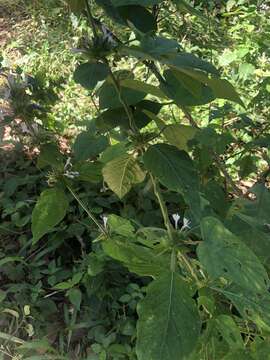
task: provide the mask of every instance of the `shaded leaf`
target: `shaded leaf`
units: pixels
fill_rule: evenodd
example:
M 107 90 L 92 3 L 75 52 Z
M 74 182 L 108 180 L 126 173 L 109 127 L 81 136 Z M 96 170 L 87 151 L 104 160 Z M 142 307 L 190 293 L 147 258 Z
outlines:
M 106 79 L 109 74 L 109 68 L 106 64 L 100 63 L 93 63 L 89 62 L 80 65 L 77 67 L 74 73 L 74 80 L 82 86 L 89 90 L 93 90 L 99 81 L 102 81 Z
M 199 259 L 211 277 L 216 278 L 222 277 L 239 285 L 244 289 L 261 292 L 267 291 L 269 284 L 268 276 L 262 264 L 253 252 L 232 233 L 217 219 L 213 217 L 207 217 L 202 219 L 201 224 L 201 228 L 202 236 L 204 241 L 198 246 L 197 251 Z
M 198 312 L 187 283 L 184 282 L 179 275 L 173 272 L 168 274 L 168 272 L 163 274 L 149 285 L 147 289 L 147 294 L 144 300 L 141 301 L 138 306 L 138 312 L 139 318 L 137 328 L 137 341 L 136 352 L 139 360 L 173 360 L 186 359 L 196 346 L 200 332 L 200 320 Z
M 150 147 L 145 153 L 143 158 L 145 166 L 151 173 L 159 179 L 161 183 L 169 189 L 175 191 L 180 192 L 184 197 L 189 206 L 191 211 L 197 219 L 201 217 L 201 202 L 199 194 L 199 179 L 195 168 L 193 162 L 186 152 L 179 150 L 174 146 L 166 144 L 157 144 Z
M 108 145 L 108 140 L 106 136 L 93 136 L 91 132 L 84 131 L 78 135 L 76 139 L 73 147 L 76 160 L 80 161 L 89 159 L 94 157 L 100 154 Z

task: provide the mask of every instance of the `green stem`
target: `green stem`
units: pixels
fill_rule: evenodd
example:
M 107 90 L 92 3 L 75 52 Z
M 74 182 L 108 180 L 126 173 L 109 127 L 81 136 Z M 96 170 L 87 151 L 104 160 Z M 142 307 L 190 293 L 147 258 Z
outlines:
M 169 218 L 166 206 L 161 194 L 160 189 L 158 184 L 151 173 L 150 172 L 150 177 L 153 185 L 154 191 L 155 194 L 158 200 L 161 211 L 163 218 L 165 226 L 167 230 L 171 245 L 172 243 L 173 245 L 173 240 L 174 238 L 173 233 L 173 229 L 171 224 Z
M 98 34 L 97 34 L 95 22 L 93 17 L 91 11 L 88 0 L 85 0 L 85 2 L 89 23 L 93 31 L 94 38 L 96 39 L 98 38 Z
M 107 232 L 106 229 L 101 226 L 95 217 L 89 210 L 85 205 L 74 192 L 67 184 L 68 191 L 69 190 L 72 195 L 77 201 L 79 204 L 87 214 L 91 220 L 95 223 L 101 232 L 106 236 L 107 236 Z
M 110 76 L 116 91 L 118 94 L 119 100 L 123 107 L 128 117 L 130 127 L 133 132 L 137 132 L 138 131 L 135 126 L 134 119 L 133 115 L 129 107 L 122 96 L 120 87 L 118 82 L 110 68 Z

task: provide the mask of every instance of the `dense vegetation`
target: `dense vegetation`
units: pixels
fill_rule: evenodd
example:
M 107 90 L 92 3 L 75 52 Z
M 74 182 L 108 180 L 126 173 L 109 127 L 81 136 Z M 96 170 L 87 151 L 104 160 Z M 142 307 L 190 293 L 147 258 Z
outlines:
M 270 295 L 269 291 L 270 249 L 269 135 L 270 101 L 270 7 L 266 1 L 230 0 L 195 1 L 125 0 L 71 0 L 17 1 L 13 4 L 0 0 L 0 30 L 1 56 L 0 60 L 1 110 L 0 115 L 2 138 L 1 147 L 0 210 L 0 359 L 50 360 L 65 359 L 100 360 L 203 360 L 270 359 Z

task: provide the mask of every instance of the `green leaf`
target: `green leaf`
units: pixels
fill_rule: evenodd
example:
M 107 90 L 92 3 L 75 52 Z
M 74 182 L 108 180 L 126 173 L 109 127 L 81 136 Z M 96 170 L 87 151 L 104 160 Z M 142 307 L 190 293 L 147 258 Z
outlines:
M 266 271 L 256 255 L 217 219 L 212 217 L 207 217 L 201 220 L 201 228 L 202 236 L 204 241 L 197 247 L 197 253 L 200 261 L 206 269 L 210 276 L 216 279 L 222 277 L 240 286 L 244 289 L 261 292 L 267 291 L 269 284 L 269 280 Z
M 141 81 L 132 79 L 125 79 L 120 82 L 120 83 L 122 87 L 140 91 L 147 93 L 145 94 L 150 94 L 157 97 L 162 98 L 167 98 L 167 97 L 159 88 Z
M 78 179 L 80 180 L 89 182 L 94 183 L 100 182 L 102 179 L 102 164 L 97 162 L 85 162 L 74 165 L 74 171 L 80 172 L 79 173 Z
M 209 77 L 201 71 L 197 71 L 193 69 L 180 69 L 181 72 L 202 83 L 203 84 L 208 85 L 212 90 L 215 97 L 218 98 L 229 100 L 237 103 L 244 107 L 244 105 L 242 101 L 234 88 L 231 84 L 230 82 L 225 79 L 221 79 L 215 76 L 211 77 Z
M 93 90 L 97 84 L 97 83 L 106 79 L 110 72 L 109 68 L 106 64 L 100 63 L 93 63 L 90 62 L 79 65 L 74 72 L 74 81 L 89 90 Z
M 151 12 L 146 9 L 145 7 L 137 5 L 130 5 L 128 6 L 122 6 L 117 8 L 118 11 L 121 16 L 127 23 L 128 26 L 131 22 L 131 24 L 142 33 L 154 32 L 157 30 L 157 26 L 156 21 L 154 17 Z
M 105 82 L 105 84 L 100 88 L 98 92 L 100 109 L 110 109 L 121 108 L 123 105 L 119 99 L 119 95 L 114 86 L 115 85 Z M 120 89 L 121 93 L 123 99 L 127 105 L 134 105 L 141 101 L 146 95 L 146 94 L 143 90 L 141 91 L 121 87 Z
M 198 130 L 198 129 L 195 128 L 191 126 L 179 124 L 166 125 L 164 122 L 159 119 L 155 119 L 158 127 L 160 131 L 164 130 L 163 131 L 162 133 L 170 144 L 175 146 L 176 147 L 180 150 L 188 151 L 188 142 L 193 139 L 196 134 Z
M 8 263 L 13 262 L 23 262 L 24 264 L 24 261 L 22 257 L 14 256 L 8 256 L 10 257 L 5 257 L 1 259 L 0 260 L 0 267 L 1 267 Z
M 155 253 L 154 250 L 141 245 L 138 245 L 130 241 L 130 238 L 127 239 L 115 236 L 102 242 L 103 248 L 106 254 L 116 260 L 120 261 L 125 266 L 132 272 L 137 274 L 141 276 L 148 276 L 157 277 L 169 269 L 170 263 L 170 256 L 162 256 L 158 253 Z
M 179 75 L 181 73 L 171 70 L 166 70 L 164 73 L 164 77 L 167 83 L 161 83 L 161 88 L 163 91 L 169 98 L 173 99 L 178 106 L 194 106 L 206 104 L 214 100 L 215 97 L 211 88 L 200 82 L 193 79 L 185 74 Z
M 47 166 L 51 166 L 57 169 L 61 169 L 62 166 L 63 168 L 63 156 L 60 152 L 58 146 L 54 143 L 50 143 L 42 146 L 41 145 L 40 153 L 38 157 L 37 166 L 42 169 L 46 167 Z
M 100 158 L 100 161 L 105 164 L 112 160 L 114 160 L 113 159 L 126 154 L 126 144 L 125 142 L 122 142 L 115 144 L 108 147 L 106 149 L 102 154 Z
M 270 330 L 270 315 L 268 310 L 270 306 L 270 295 L 267 291 L 263 294 L 258 294 L 249 290 L 246 290 L 236 285 L 232 285 L 225 289 L 220 289 L 216 288 L 215 290 L 225 295 L 234 305 L 244 319 L 254 322 L 260 329 L 265 329 L 268 333 Z
M 239 328 L 231 316 L 227 315 L 219 315 L 219 316 L 215 318 L 215 324 L 223 339 L 225 339 L 228 344 L 230 349 L 237 348 L 244 348 L 244 345 L 242 337 Z
M 108 140 L 106 136 L 99 136 L 97 137 L 92 135 L 92 133 L 86 131 L 79 134 L 76 139 L 73 147 L 76 160 L 80 161 L 89 159 L 94 157 L 98 155 L 105 150 L 105 149 L 108 145 Z
M 104 179 L 107 183 L 111 190 L 117 194 L 121 200 L 130 190 L 132 186 L 143 181 L 145 177 L 145 174 L 140 167 L 136 159 L 130 155 L 126 154 L 116 158 L 106 164 L 103 169 L 103 175 Z
M 36 204 L 32 214 L 32 223 L 33 243 L 35 243 L 44 235 L 50 231 L 65 217 L 68 206 L 68 201 L 65 194 L 61 189 L 56 188 L 52 188 L 46 190 L 42 192 Z
M 144 300 L 141 301 L 138 306 L 138 312 L 139 318 L 137 328 L 137 341 L 136 352 L 139 360 L 173 360 L 186 359 L 196 346 L 200 332 L 200 320 L 198 312 L 187 283 L 185 283 L 177 273 L 165 273 L 149 285 L 147 289 L 147 294 Z
M 67 295 L 69 299 L 69 300 L 78 312 L 80 309 L 81 302 L 82 298 L 82 294 L 81 291 L 77 288 L 73 288 L 68 290 Z
M 186 152 L 179 150 L 174 146 L 166 144 L 157 144 L 150 147 L 145 153 L 143 158 L 145 166 L 151 173 L 159 179 L 161 183 L 169 189 L 175 191 L 180 192 L 184 197 L 189 206 L 191 211 L 196 218 L 199 219 L 201 215 L 201 202 L 199 192 L 199 179 L 195 168 L 193 162 Z
M 114 214 L 108 216 L 107 225 L 108 225 L 111 232 L 116 234 L 121 235 L 125 237 L 132 237 L 134 236 L 134 232 L 135 230 L 130 221 L 126 219 L 121 217 Z

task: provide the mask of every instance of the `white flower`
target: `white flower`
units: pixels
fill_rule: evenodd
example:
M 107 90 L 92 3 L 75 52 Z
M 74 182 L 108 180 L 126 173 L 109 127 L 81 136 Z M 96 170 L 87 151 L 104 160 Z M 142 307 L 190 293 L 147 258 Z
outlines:
M 185 230 L 186 229 L 190 229 L 191 221 L 188 219 L 184 217 L 183 220 L 183 224 L 180 230 L 181 231 Z M 181 218 L 179 214 L 177 213 L 176 213 L 172 215 L 172 217 L 174 221 L 174 225 L 176 230 L 178 229 L 178 224 Z
M 73 178 L 80 176 L 79 172 L 75 171 L 66 171 L 63 175 L 71 179 L 75 179 Z
M 184 217 L 183 220 L 183 226 L 181 227 L 181 231 L 185 229 L 190 229 L 191 221 L 188 219 Z
M 177 213 L 176 213 L 172 215 L 172 217 L 174 221 L 174 225 L 176 230 L 178 229 L 178 223 L 180 219 L 180 215 Z
M 72 167 L 71 158 L 72 157 L 68 157 L 68 158 L 65 164 L 64 169 L 65 171 L 69 166 L 71 168 Z
M 104 228 L 106 229 L 107 227 L 108 217 L 106 215 L 102 215 L 101 217 L 103 221 Z

